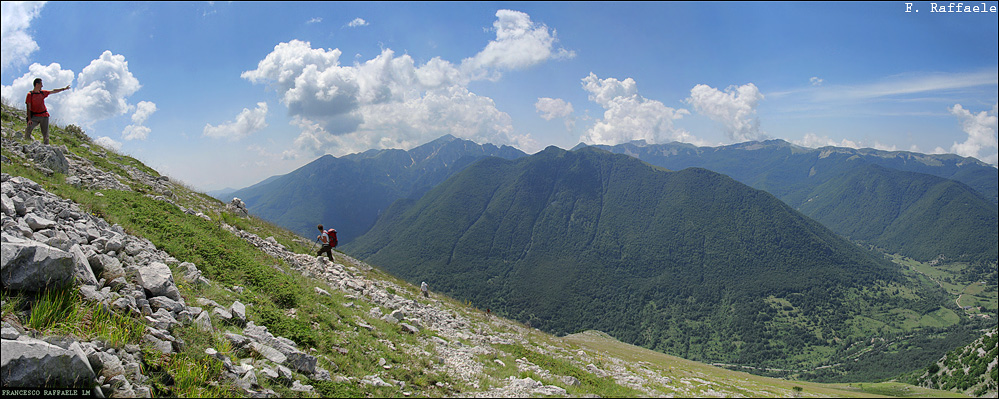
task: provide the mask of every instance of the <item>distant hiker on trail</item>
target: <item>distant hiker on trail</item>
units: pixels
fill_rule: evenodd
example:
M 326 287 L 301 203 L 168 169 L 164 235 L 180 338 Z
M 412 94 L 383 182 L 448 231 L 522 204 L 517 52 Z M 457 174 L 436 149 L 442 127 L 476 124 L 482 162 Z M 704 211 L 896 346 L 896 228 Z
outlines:
M 337 246 L 338 242 L 336 232 L 336 230 L 332 228 L 328 230 L 323 229 L 325 228 L 321 224 L 317 226 L 321 233 L 317 238 L 323 245 L 317 253 L 317 256 L 321 256 L 323 253 L 327 254 L 331 262 L 334 261 L 332 253 L 332 249 Z
M 421 291 L 424 297 L 429 297 L 428 294 L 428 285 L 425 281 L 421 283 Z
M 48 145 L 49 143 L 48 134 L 49 114 L 45 105 L 44 100 L 48 95 L 61 92 L 70 89 L 69 85 L 63 88 L 56 89 L 51 91 L 46 90 L 42 90 L 42 78 L 37 78 L 33 81 L 34 89 L 26 95 L 26 118 L 27 124 L 24 136 L 25 140 L 31 140 L 31 133 L 35 125 L 40 125 L 43 138 L 43 144 Z

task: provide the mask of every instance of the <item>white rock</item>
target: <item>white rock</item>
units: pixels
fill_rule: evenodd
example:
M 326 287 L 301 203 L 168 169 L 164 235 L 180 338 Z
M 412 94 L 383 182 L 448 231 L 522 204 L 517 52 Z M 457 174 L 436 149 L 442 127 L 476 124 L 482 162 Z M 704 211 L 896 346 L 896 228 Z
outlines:
M 77 342 L 73 342 L 67 350 L 40 340 L 22 336 L 21 340 L 2 340 L 2 346 L 0 354 L 3 371 L 0 375 L 3 387 L 38 387 L 47 386 L 70 387 L 76 386 L 81 387 L 94 381 L 95 375 L 86 356 Z

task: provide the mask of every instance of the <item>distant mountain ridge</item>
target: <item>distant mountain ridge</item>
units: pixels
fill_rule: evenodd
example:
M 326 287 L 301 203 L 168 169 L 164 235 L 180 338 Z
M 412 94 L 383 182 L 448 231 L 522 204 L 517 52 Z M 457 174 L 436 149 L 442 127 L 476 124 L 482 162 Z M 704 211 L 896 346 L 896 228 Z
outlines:
M 587 329 L 601 329 L 622 340 L 687 358 L 773 366 L 796 366 L 806 358 L 830 360 L 842 340 L 869 339 L 869 332 L 859 327 L 873 316 L 863 309 L 884 307 L 886 288 L 903 285 L 898 267 L 850 243 L 766 193 L 709 170 L 694 168 L 673 172 L 628 157 L 589 147 L 569 152 L 551 146 L 540 153 L 515 160 L 483 159 L 434 188 L 422 198 L 403 200 L 393 205 L 370 231 L 343 249 L 410 281 L 427 281 L 434 288 L 558 334 Z M 919 315 L 938 309 L 943 293 L 931 286 L 928 296 L 892 302 L 892 308 Z M 789 313 L 808 322 L 775 323 Z M 862 303 L 850 300 L 847 292 L 866 298 Z
M 317 223 L 337 229 L 340 242 L 347 243 L 365 232 L 373 225 L 379 214 L 397 199 L 420 196 L 432 187 L 473 162 L 484 157 L 516 158 L 527 154 L 512 147 L 476 143 L 448 135 L 410 150 L 375 150 L 339 157 L 326 155 L 286 175 L 276 176 L 246 188 L 235 191 L 230 194 L 243 200 L 252 214 L 307 237 L 315 236 Z
M 700 167 L 722 173 L 750 186 L 770 192 L 786 203 L 828 226 L 841 235 L 924 261 L 943 256 L 949 260 L 997 261 L 997 194 L 999 190 L 999 170 L 975 159 L 951 155 L 931 155 L 900 151 L 830 147 L 813 149 L 797 146 L 782 140 L 769 140 L 762 142 L 750 142 L 718 147 L 702 147 L 681 143 L 646 145 L 643 141 L 611 146 L 595 146 L 612 152 L 630 155 L 652 164 L 674 170 L 690 167 Z
M 815 149 L 799 146 L 780 139 L 754 141 L 716 147 L 699 147 L 688 143 L 648 144 L 641 140 L 613 146 L 599 145 L 593 146 L 617 153 L 628 154 L 655 165 L 677 170 L 693 166 L 707 168 L 730 176 L 755 188 L 763 189 L 781 198 L 788 196 L 788 202 L 795 206 L 804 199 L 805 194 L 797 192 L 799 184 L 810 178 L 836 175 L 851 167 L 846 161 L 860 161 L 902 171 L 930 174 L 964 183 L 995 203 L 999 203 L 999 169 L 973 158 L 949 154 L 926 154 L 904 151 L 888 151 L 865 148 L 860 149 L 827 146 Z

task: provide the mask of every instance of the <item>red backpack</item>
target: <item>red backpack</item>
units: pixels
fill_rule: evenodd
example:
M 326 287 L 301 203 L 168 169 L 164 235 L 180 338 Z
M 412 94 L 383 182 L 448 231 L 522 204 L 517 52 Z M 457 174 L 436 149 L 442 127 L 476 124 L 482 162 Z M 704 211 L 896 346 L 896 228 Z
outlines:
M 332 228 L 326 231 L 326 232 L 329 238 L 329 243 L 331 247 L 336 247 L 338 244 L 337 233 L 335 229 Z

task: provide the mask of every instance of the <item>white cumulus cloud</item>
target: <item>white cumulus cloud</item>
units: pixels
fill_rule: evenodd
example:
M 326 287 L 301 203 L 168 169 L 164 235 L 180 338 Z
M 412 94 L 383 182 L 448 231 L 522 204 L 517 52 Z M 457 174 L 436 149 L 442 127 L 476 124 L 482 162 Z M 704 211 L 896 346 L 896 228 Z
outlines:
M 309 42 L 295 40 L 279 44 L 259 62 L 256 69 L 243 72 L 241 76 L 254 84 L 263 84 L 276 91 L 281 103 L 287 107 L 293 123 L 302 133 L 294 140 L 297 151 L 284 155 L 290 157 L 328 153 L 341 154 L 372 148 L 409 148 L 448 133 L 461 138 L 513 145 L 537 145 L 528 136 L 514 134 L 509 116 L 498 110 L 492 100 L 468 91 L 470 81 L 498 77 L 498 71 L 527 67 L 560 56 L 561 52 L 552 50 L 554 36 L 547 27 L 533 23 L 527 14 L 506 10 L 499 10 L 496 23 L 497 39 L 488 43 L 478 55 L 468 58 L 459 67 L 436 56 L 420 66 L 408 54 L 398 55 L 391 49 L 385 49 L 373 59 L 345 64 L 340 49 L 314 49 Z
M 812 86 L 821 86 L 823 82 L 823 79 L 816 77 L 811 77 L 809 81 Z
M 723 124 L 730 139 L 737 141 L 763 140 L 767 136 L 760 131 L 758 118 L 756 116 L 756 108 L 758 104 L 764 97 L 753 83 L 740 86 L 729 86 L 724 92 L 701 83 L 691 89 L 691 96 L 686 100 L 697 112 Z
M 64 117 L 71 121 L 85 125 L 89 125 L 97 121 L 125 114 L 131 109 L 126 99 L 142 87 L 139 82 L 128 69 L 128 64 L 123 55 L 116 55 L 109 51 L 104 51 L 100 57 L 94 60 L 79 73 L 75 87 L 60 99 L 63 107 Z
M 999 141 L 997 141 L 997 114 L 999 114 L 999 102 L 991 110 L 974 113 L 958 104 L 956 104 L 948 110 L 959 119 L 964 132 L 968 134 L 968 139 L 962 143 L 955 142 L 950 150 L 958 155 L 974 157 L 993 165 L 999 164 Z
M 127 141 L 136 140 L 143 140 L 147 139 L 149 134 L 151 133 L 151 129 L 148 127 L 140 125 L 128 125 L 123 129 L 122 134 L 122 138 Z
M 553 48 L 557 41 L 554 30 L 550 32 L 546 25 L 533 22 L 528 14 L 522 12 L 510 10 L 498 10 L 496 14 L 497 19 L 492 26 L 496 33 L 496 39 L 489 42 L 484 49 L 474 56 L 462 61 L 462 69 L 475 79 L 485 78 L 491 74 L 490 79 L 498 78 L 498 73 L 493 69 L 504 70 L 510 70 L 527 68 L 541 63 L 553 58 L 558 59 L 571 58 L 575 56 L 575 52 L 559 48 Z
M 2 22 L 0 26 L 0 41 L 2 45 L 0 49 L 0 66 L 4 69 L 14 65 L 22 65 L 28 62 L 30 54 L 40 49 L 28 31 L 32 20 L 38 16 L 45 2 L 23 2 L 5 1 L 0 4 Z
M 630 77 L 622 81 L 614 78 L 600 79 L 591 72 L 582 82 L 583 87 L 589 94 L 589 99 L 595 102 L 605 109 L 602 119 L 598 119 L 590 129 L 581 137 L 581 141 L 588 143 L 614 145 L 635 140 L 644 140 L 649 143 L 664 143 L 672 141 L 686 142 L 701 145 L 707 144 L 683 129 L 674 126 L 674 122 L 690 112 L 685 109 L 676 109 L 666 106 L 661 102 L 645 98 L 638 94 L 636 82 Z
M 131 117 L 134 124 L 143 124 L 148 118 L 150 116 L 158 110 L 154 102 L 147 101 L 140 101 L 136 106 L 136 110 Z
M 363 19 L 358 17 L 359 18 L 356 18 L 350 22 L 349 22 L 347 26 L 352 27 L 357 27 L 370 25 L 367 21 Z
M 557 118 L 564 118 L 565 124 L 567 130 L 572 130 L 575 124 L 575 119 L 573 115 L 574 110 L 572 104 L 562 99 L 544 98 L 539 98 L 535 105 L 536 110 L 544 120 L 551 120 Z
M 251 110 L 245 107 L 235 119 L 235 120 L 216 126 L 207 123 L 203 131 L 203 135 L 212 138 L 223 138 L 232 141 L 237 141 L 253 133 L 261 130 L 267 127 L 266 120 L 266 115 L 268 111 L 268 107 L 266 102 L 258 102 L 255 109 Z
M 147 101 L 140 101 L 135 107 L 135 111 L 131 118 L 133 124 L 127 126 L 123 129 L 122 138 L 127 141 L 134 140 L 145 140 L 152 131 L 149 127 L 144 126 L 145 121 L 157 110 L 155 103 Z

